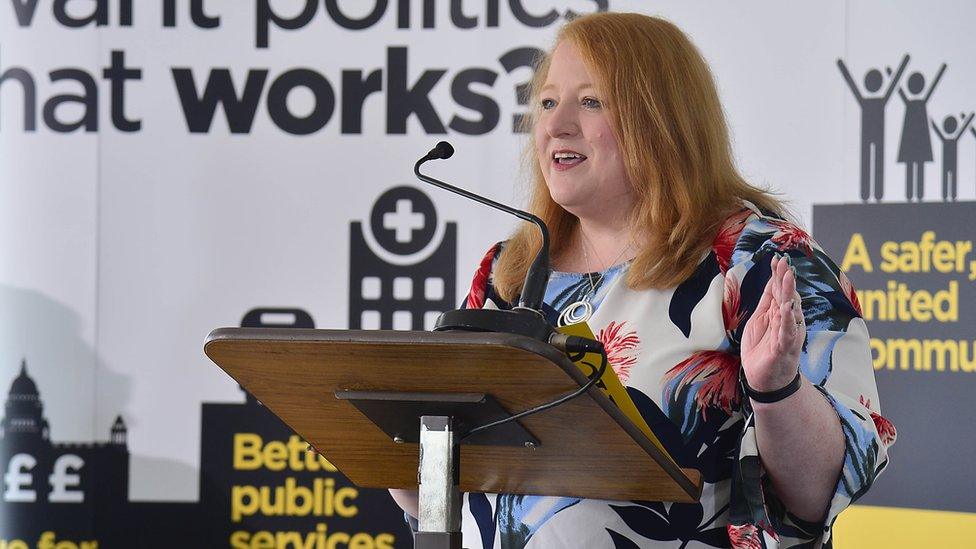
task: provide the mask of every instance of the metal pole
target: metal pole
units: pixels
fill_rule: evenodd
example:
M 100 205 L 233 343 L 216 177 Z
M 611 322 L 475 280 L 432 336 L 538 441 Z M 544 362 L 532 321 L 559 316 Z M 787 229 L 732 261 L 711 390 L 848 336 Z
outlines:
M 420 423 L 419 496 L 419 530 L 414 537 L 415 549 L 461 549 L 460 516 L 460 494 L 458 488 L 460 453 L 453 426 L 453 418 L 446 416 L 421 416 Z

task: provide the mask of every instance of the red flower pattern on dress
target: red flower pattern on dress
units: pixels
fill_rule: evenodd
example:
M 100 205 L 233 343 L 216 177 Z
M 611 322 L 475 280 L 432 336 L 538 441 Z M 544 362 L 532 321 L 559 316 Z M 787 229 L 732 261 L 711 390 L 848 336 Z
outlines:
M 808 233 L 791 223 L 780 220 L 770 220 L 770 223 L 777 227 L 778 231 L 772 236 L 770 240 L 777 245 L 779 251 L 797 248 L 802 249 L 807 256 L 813 256 L 812 244 L 812 238 Z
M 465 303 L 465 308 L 470 309 L 479 309 L 483 307 L 485 302 L 485 293 L 487 288 L 489 276 L 498 245 L 496 243 L 485 255 L 481 261 L 478 268 L 475 273 Z
M 871 412 L 871 416 L 882 443 L 887 447 L 890 447 L 895 441 L 897 437 L 897 431 L 892 422 L 886 418 L 875 412 Z
M 716 407 L 729 414 L 739 401 L 738 380 L 741 362 L 738 355 L 718 350 L 709 350 L 696 352 L 672 368 L 663 376 L 662 381 L 665 386 L 680 377 L 681 381 L 672 389 L 679 392 L 685 385 L 699 381 L 703 382 L 695 394 L 696 407 L 705 419 L 707 407 Z M 740 310 L 741 300 L 739 284 L 734 274 L 726 272 L 722 309 L 724 327 L 728 333 L 735 331 L 745 316 L 745 311 Z M 671 399 L 671 393 L 667 392 L 665 398 Z
M 735 246 L 740 236 L 746 225 L 747 220 L 755 214 L 752 210 L 745 208 L 726 219 L 720 228 L 713 242 L 712 248 L 716 256 L 721 272 L 726 273 L 730 266 Z
M 723 320 L 726 331 L 731 332 L 735 331 L 747 313 L 740 309 L 741 303 L 740 286 L 737 277 L 731 273 L 726 273 L 724 284 L 724 290 L 722 308 Z
M 895 441 L 897 437 L 897 431 L 892 422 L 878 413 L 872 410 L 870 399 L 865 399 L 862 394 L 859 398 L 859 402 L 870 411 L 870 415 L 882 442 L 886 447 L 890 447 Z
M 680 377 L 680 382 L 673 387 L 673 391 L 680 391 L 685 385 L 701 381 L 701 385 L 695 393 L 696 407 L 705 419 L 708 406 L 718 408 L 727 413 L 731 413 L 734 405 L 738 404 L 740 398 L 737 385 L 740 368 L 740 360 L 738 356 L 724 351 L 711 350 L 709 351 L 698 351 L 666 372 L 661 381 L 665 386 Z M 665 398 L 671 400 L 671 388 L 665 394 Z
M 848 299 L 859 316 L 863 316 L 862 309 L 854 287 L 852 281 L 847 277 L 845 273 L 840 272 L 839 279 L 840 286 L 845 295 Z
M 623 332 L 625 321 L 618 324 L 612 320 L 607 326 L 599 331 L 596 338 L 603 344 L 607 354 L 607 360 L 623 384 L 629 379 L 631 367 L 636 363 L 637 349 L 640 341 L 636 331 Z
M 735 525 L 731 524 L 727 524 L 726 529 L 733 549 L 762 549 L 759 529 L 754 524 Z

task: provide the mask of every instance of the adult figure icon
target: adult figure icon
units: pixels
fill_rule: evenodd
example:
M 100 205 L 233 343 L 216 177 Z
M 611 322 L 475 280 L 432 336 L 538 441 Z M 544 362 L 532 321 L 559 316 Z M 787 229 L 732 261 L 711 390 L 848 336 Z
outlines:
M 924 75 L 919 72 L 914 72 L 908 77 L 907 86 L 910 97 L 901 86 L 897 91 L 905 104 L 905 114 L 897 162 L 906 164 L 906 198 L 909 202 L 914 199 L 921 201 L 924 195 L 924 175 L 925 163 L 933 161 L 933 156 L 929 128 L 929 118 L 927 114 L 927 103 L 945 71 L 946 66 L 943 62 L 927 91 Z
M 960 138 L 972 122 L 974 113 L 970 113 L 960 125 L 954 115 L 945 116 L 942 131 L 933 119 L 930 124 L 942 142 L 943 151 L 942 170 L 942 201 L 957 200 L 958 156 L 958 142 Z
M 884 84 L 884 77 L 879 69 L 871 69 L 866 72 L 864 79 L 864 86 L 866 93 L 862 94 L 843 61 L 838 59 L 837 64 L 845 80 L 861 107 L 861 140 L 860 187 L 862 200 L 867 202 L 873 194 L 875 200 L 880 202 L 884 193 L 884 167 L 885 113 L 886 105 L 910 58 L 906 53 L 893 77 L 889 74 L 890 79 L 884 92 L 877 94 Z

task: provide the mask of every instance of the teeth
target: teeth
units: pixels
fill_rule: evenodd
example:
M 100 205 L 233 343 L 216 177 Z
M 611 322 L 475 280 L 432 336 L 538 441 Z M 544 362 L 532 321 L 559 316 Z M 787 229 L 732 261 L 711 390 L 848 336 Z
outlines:
M 568 159 L 583 158 L 583 156 L 579 154 L 575 153 L 561 152 L 557 152 L 559 153 L 554 153 L 553 158 L 557 160 Z

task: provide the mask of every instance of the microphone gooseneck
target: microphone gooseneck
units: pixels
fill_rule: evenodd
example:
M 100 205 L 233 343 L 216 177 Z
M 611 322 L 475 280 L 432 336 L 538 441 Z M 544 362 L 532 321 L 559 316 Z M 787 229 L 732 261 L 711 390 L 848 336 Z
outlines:
M 558 333 L 547 321 L 541 310 L 549 275 L 549 232 L 544 222 L 536 216 L 459 188 L 421 173 L 419 168 L 429 160 L 450 158 L 455 151 L 447 141 L 441 141 L 414 165 L 414 173 L 420 180 L 533 223 L 538 226 L 542 236 L 542 245 L 527 273 L 517 307 L 510 310 L 488 309 L 463 309 L 447 311 L 439 316 L 434 327 L 434 331 L 451 330 L 510 333 L 533 338 L 545 342 L 566 353 L 572 361 L 577 361 L 589 352 L 598 353 L 601 357 L 601 366 L 586 377 L 587 381 L 574 391 L 545 403 L 506 417 L 469 429 L 459 438 L 463 440 L 473 435 L 551 408 L 560 405 L 589 391 L 601 380 L 608 367 L 609 360 L 603 345 L 600 341 Z
M 449 159 L 454 153 L 454 148 L 447 141 L 441 141 L 423 157 L 417 161 L 414 167 L 414 173 L 420 180 L 480 203 L 508 213 L 526 221 L 534 223 L 540 230 L 542 237 L 542 245 L 527 273 L 517 307 L 537 311 L 541 310 L 549 275 L 549 234 L 548 229 L 544 222 L 538 217 L 525 211 L 519 210 L 449 184 L 421 173 L 419 168 L 426 162 L 436 159 Z

